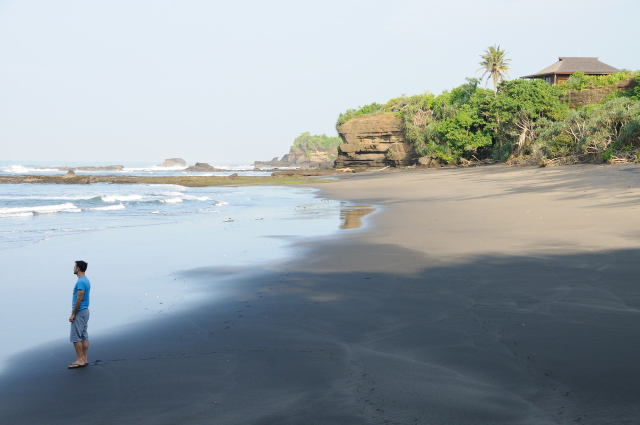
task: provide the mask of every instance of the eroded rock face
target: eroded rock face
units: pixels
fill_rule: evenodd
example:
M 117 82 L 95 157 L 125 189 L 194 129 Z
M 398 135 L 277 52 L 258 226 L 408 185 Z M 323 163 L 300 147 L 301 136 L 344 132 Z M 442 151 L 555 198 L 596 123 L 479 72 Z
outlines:
M 575 109 L 577 107 L 598 103 L 602 101 L 614 90 L 620 92 L 633 89 L 637 84 L 634 77 L 629 79 L 623 80 L 611 86 L 600 88 L 595 88 L 579 91 L 571 91 L 563 96 L 564 100 L 568 101 L 571 108 Z
M 405 140 L 402 121 L 393 114 L 358 115 L 338 128 L 338 132 L 344 143 L 338 147 L 338 157 L 335 162 L 335 168 L 404 166 L 413 164 L 416 160 L 414 148 Z
M 158 166 L 163 167 L 175 167 L 179 166 L 186 167 L 187 164 L 185 160 L 181 158 L 168 158 L 170 159 L 166 159 L 163 163 L 158 165 Z

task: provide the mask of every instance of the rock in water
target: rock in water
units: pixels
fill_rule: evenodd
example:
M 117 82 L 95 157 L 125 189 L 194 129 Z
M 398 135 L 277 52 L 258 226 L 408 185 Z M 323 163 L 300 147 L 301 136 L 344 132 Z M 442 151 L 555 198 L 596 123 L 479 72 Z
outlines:
M 197 172 L 206 171 L 221 171 L 219 170 L 207 163 L 199 163 L 199 162 L 194 165 L 190 166 L 185 169 L 185 171 L 193 171 Z
M 76 175 L 74 171 L 74 170 L 69 169 L 71 170 L 66 171 L 68 172 L 62 177 L 64 178 L 68 178 L 75 177 Z
M 181 158 L 168 158 L 170 159 L 166 159 L 163 163 L 158 165 L 158 166 L 163 167 L 177 167 L 179 166 L 186 167 L 187 164 L 185 160 Z

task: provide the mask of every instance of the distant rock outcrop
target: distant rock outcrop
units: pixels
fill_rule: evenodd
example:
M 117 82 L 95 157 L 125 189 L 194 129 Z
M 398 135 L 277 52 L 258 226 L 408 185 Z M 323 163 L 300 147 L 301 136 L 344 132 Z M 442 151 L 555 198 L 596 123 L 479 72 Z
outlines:
M 604 87 L 593 87 L 589 89 L 578 91 L 568 91 L 562 98 L 569 103 L 570 107 L 574 109 L 577 107 L 598 103 L 604 100 L 613 90 L 620 92 L 631 90 L 637 85 L 635 78 L 631 78 L 620 81 L 612 86 Z
M 170 159 L 166 159 L 163 163 L 158 165 L 158 166 L 163 167 L 180 167 L 178 166 L 186 167 L 187 165 L 186 161 L 184 159 L 180 158 L 168 158 Z
M 319 151 L 305 152 L 300 149 L 292 149 L 289 154 L 285 154 L 280 160 L 277 156 L 270 161 L 254 161 L 254 167 L 259 168 L 283 168 L 294 167 L 307 169 L 308 168 L 329 168 L 333 167 L 333 161 L 327 153 L 326 151 Z
M 370 167 L 403 166 L 415 164 L 417 158 L 412 145 L 406 141 L 403 128 L 402 121 L 393 114 L 373 114 L 356 116 L 338 127 L 338 132 L 344 143 L 338 147 L 338 157 L 335 162 L 335 168 L 355 168 Z
M 319 135 L 313 135 L 306 131 L 295 138 L 288 154 L 286 154 L 280 159 L 274 158 L 270 161 L 255 161 L 254 168 L 284 168 L 282 167 L 305 169 L 331 168 L 337 155 L 337 147 L 341 141 L 339 137 L 323 134 Z
M 221 171 L 221 170 L 214 167 L 207 163 L 199 163 L 199 162 L 194 165 L 187 167 L 184 171 L 192 172 L 215 171 Z

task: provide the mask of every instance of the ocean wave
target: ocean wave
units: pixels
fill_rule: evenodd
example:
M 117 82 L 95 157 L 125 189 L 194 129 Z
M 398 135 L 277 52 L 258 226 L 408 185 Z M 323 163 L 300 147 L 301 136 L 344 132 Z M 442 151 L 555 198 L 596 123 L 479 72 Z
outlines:
M 23 174 L 33 172 L 42 172 L 61 171 L 57 169 L 46 168 L 30 167 L 22 165 L 15 164 L 0 166 L 0 171 L 13 174 Z
M 11 173 L 19 174 L 20 173 L 27 173 L 31 170 L 26 167 L 21 165 L 8 165 L 6 166 L 2 166 L 0 167 L 0 171 Z
M 9 213 L 1 213 L 0 211 L 0 218 L 19 217 L 30 217 L 34 215 L 33 212 L 29 212 Z
M 185 200 L 202 201 L 210 201 L 211 199 L 209 197 L 205 196 L 184 195 L 183 195 L 182 194 L 182 198 Z
M 215 168 L 227 170 L 242 171 L 251 171 L 255 168 L 253 164 L 242 165 L 236 164 L 233 164 L 229 165 L 214 165 Z
M 81 209 L 75 206 L 73 203 L 67 202 L 68 203 L 53 205 L 38 206 L 20 207 L 16 207 L 0 208 L 0 215 L 15 214 L 19 214 L 23 213 L 30 214 L 49 214 L 61 212 L 81 212 Z
M 215 201 L 213 205 L 216 206 L 221 206 L 228 205 L 228 202 L 224 201 Z
M 183 199 L 179 197 L 174 197 L 176 198 L 170 198 L 161 200 L 159 201 L 163 203 L 174 204 L 183 202 Z
M 134 194 L 132 195 L 102 195 L 101 198 L 102 201 L 108 203 L 122 202 L 137 201 L 142 200 L 144 197 L 141 195 Z
M 181 166 L 169 167 L 161 167 L 154 165 L 155 166 L 143 167 L 126 167 L 121 170 L 121 172 L 152 172 L 173 171 L 180 171 L 185 169 L 186 167 Z
M 100 199 L 100 197 L 95 197 L 92 195 L 65 196 L 64 195 L 56 196 L 27 195 L 29 196 L 0 196 L 0 200 L 42 200 L 46 201 L 51 200 L 68 200 L 72 201 L 85 200 Z
M 121 202 L 120 204 L 108 206 L 91 208 L 88 208 L 88 210 L 101 211 L 105 211 L 124 210 L 126 207 Z

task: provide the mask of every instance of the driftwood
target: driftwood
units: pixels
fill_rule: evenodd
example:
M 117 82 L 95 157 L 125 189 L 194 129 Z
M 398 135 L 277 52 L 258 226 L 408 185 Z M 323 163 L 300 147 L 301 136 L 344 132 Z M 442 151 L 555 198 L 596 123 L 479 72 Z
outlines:
M 460 158 L 459 161 L 459 166 L 462 167 L 472 167 L 485 165 L 489 165 L 497 163 L 498 162 L 491 159 L 488 159 L 480 160 L 474 155 L 471 156 L 476 160 L 468 160 L 464 158 Z
M 554 158 L 541 161 L 540 166 L 542 167 L 546 167 L 564 165 L 570 165 L 582 163 L 586 162 L 588 155 L 573 155 L 571 156 Z
M 618 152 L 614 155 L 613 155 L 609 161 L 610 164 L 617 164 L 636 163 L 637 161 L 636 152 Z

